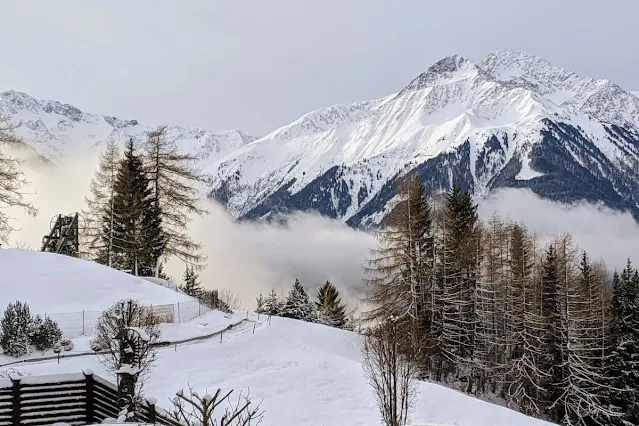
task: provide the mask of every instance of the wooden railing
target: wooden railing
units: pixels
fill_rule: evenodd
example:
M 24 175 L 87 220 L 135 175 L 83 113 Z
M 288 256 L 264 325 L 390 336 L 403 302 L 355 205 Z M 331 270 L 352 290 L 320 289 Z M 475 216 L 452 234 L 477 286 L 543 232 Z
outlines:
M 20 376 L 12 375 L 10 379 L 0 379 L 0 426 L 43 426 L 58 423 L 65 423 L 73 426 L 99 423 L 108 418 L 117 419 L 119 415 L 117 386 L 89 371 L 83 373 L 39 376 Z M 148 398 L 136 412 L 137 421 L 168 426 L 184 426 L 180 423 L 169 418 L 164 410 L 156 406 L 153 399 Z

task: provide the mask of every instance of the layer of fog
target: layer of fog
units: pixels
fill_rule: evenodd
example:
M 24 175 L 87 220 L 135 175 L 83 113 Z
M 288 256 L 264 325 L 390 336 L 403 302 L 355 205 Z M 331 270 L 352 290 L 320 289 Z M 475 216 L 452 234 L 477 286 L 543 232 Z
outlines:
M 515 221 L 525 223 L 542 241 L 546 241 L 556 234 L 566 232 L 573 235 L 581 248 L 587 252 L 592 259 L 603 258 L 611 270 L 623 268 L 628 258 L 634 259 L 635 263 L 639 265 L 639 226 L 630 214 L 614 211 L 604 206 L 585 203 L 579 203 L 569 206 L 539 198 L 532 191 L 523 189 L 502 189 L 479 202 L 479 212 L 481 216 L 488 217 L 494 211 Z
M 351 306 L 355 307 L 367 289 L 362 280 L 362 268 L 371 248 L 375 247 L 375 241 L 371 234 L 349 228 L 340 222 L 308 214 L 296 214 L 288 218 L 287 225 L 234 223 L 219 205 L 207 200 L 206 205 L 211 214 L 194 219 L 189 233 L 204 245 L 204 253 L 208 259 L 206 269 L 201 272 L 202 283 L 209 288 L 230 288 L 240 295 L 246 307 L 253 307 L 257 293 L 267 293 L 272 288 L 284 295 L 297 277 L 304 286 L 312 290 L 325 281 L 330 280 L 338 286 Z M 480 214 L 486 218 L 494 210 L 515 220 L 524 222 L 544 240 L 557 232 L 571 232 L 581 246 L 595 259 L 603 257 L 611 269 L 622 267 L 628 257 L 636 257 L 639 247 L 639 227 L 629 214 L 617 213 L 605 208 L 585 204 L 569 207 L 540 199 L 529 191 L 515 190 L 503 190 L 480 202 Z M 17 211 L 15 224 L 21 228 L 11 235 L 9 246 L 24 245 L 36 250 L 40 248 L 42 236 L 48 232 L 51 218 L 60 213 L 71 213 L 82 209 L 96 162 L 94 157 L 72 160 L 55 168 L 26 166 L 25 171 L 31 183 L 28 197 L 40 210 L 34 219 Z M 168 262 L 166 272 L 179 283 L 185 266 L 181 262 L 174 259 Z

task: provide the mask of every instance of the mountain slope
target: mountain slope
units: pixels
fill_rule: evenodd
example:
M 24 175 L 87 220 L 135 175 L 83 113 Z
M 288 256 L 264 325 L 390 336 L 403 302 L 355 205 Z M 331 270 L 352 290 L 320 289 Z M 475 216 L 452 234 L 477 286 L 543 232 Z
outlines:
M 130 138 L 137 142 L 144 141 L 146 131 L 152 130 L 153 126 L 140 124 L 137 120 L 121 120 L 114 117 L 85 113 L 75 107 L 55 101 L 40 101 L 24 93 L 11 90 L 0 93 L 0 114 L 11 117 L 13 123 L 20 123 L 17 133 L 24 138 L 28 145 L 44 158 L 55 163 L 72 156 L 82 156 L 97 149 L 102 149 L 102 145 L 105 141 L 114 140 L 122 144 Z M 175 139 L 180 149 L 196 155 L 201 161 L 200 165 L 205 165 L 219 156 L 239 148 L 257 138 L 238 131 L 213 132 L 198 128 L 185 128 L 171 124 L 168 128 L 169 137 Z
M 397 92 L 374 100 L 332 106 L 313 111 L 259 139 L 237 131 L 214 133 L 203 129 L 169 126 L 169 137 L 175 138 L 180 148 L 199 157 L 198 167 L 211 177 L 206 193 L 223 204 L 234 219 L 259 220 L 290 211 L 315 211 L 358 227 L 376 226 L 394 199 L 398 182 L 408 173 L 419 173 L 429 191 L 445 191 L 454 184 L 480 197 L 499 187 L 529 188 L 543 198 L 566 203 L 587 201 L 630 212 L 639 220 L 639 97 L 609 81 L 583 77 L 540 58 L 520 52 L 499 50 L 477 63 L 457 55 L 442 59 Z M 72 106 L 53 101 L 38 101 L 21 92 L 0 92 L 0 113 L 23 123 L 18 131 L 41 157 L 54 163 L 100 149 L 105 140 L 141 140 L 152 127 L 130 120 L 85 113 Z
M 394 197 L 399 177 L 407 173 L 419 173 L 428 190 L 441 191 L 455 184 L 481 197 L 497 187 L 528 187 L 542 197 L 564 202 L 584 200 L 603 203 L 615 209 L 628 210 L 639 216 L 639 99 L 608 81 L 584 78 L 555 66 L 542 59 L 519 52 L 497 51 L 478 64 L 457 55 L 439 61 L 397 93 L 373 101 L 333 106 L 309 113 L 292 123 L 223 157 L 219 164 L 212 164 L 208 170 L 214 177 L 211 195 L 225 204 L 234 217 L 244 219 L 267 218 L 275 213 L 296 210 L 314 210 L 357 226 L 376 225 Z

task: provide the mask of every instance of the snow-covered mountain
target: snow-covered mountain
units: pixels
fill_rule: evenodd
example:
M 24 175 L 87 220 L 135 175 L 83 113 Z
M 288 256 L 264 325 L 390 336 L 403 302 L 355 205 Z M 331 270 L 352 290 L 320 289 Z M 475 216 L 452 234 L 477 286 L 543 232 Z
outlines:
M 520 52 L 501 50 L 491 54 L 478 64 L 457 55 L 440 60 L 398 92 L 377 100 L 332 106 L 315 111 L 225 156 L 219 164 L 211 164 L 209 172 L 215 176 L 211 195 L 226 204 L 233 217 L 251 219 L 267 217 L 277 212 L 296 210 L 314 210 L 331 217 L 344 219 L 354 226 L 365 226 L 377 223 L 393 198 L 399 178 L 407 173 L 418 173 L 429 190 L 444 190 L 455 184 L 480 196 L 498 187 L 528 187 L 542 197 L 565 202 L 581 201 L 601 202 L 615 209 L 628 210 L 639 218 L 639 98 L 609 81 L 586 78 L 551 64 L 543 59 Z
M 352 226 L 376 225 L 393 200 L 399 180 L 407 173 L 418 173 L 429 190 L 442 191 L 454 184 L 480 197 L 499 187 L 530 188 L 541 197 L 566 203 L 581 201 L 600 202 L 614 209 L 631 211 L 639 220 L 639 97 L 609 81 L 583 77 L 534 56 L 520 52 L 503 50 L 492 53 L 478 64 L 458 55 L 442 59 L 397 92 L 376 100 L 331 106 L 313 111 L 259 139 L 237 131 L 214 133 L 198 128 L 168 127 L 182 149 L 198 155 L 201 169 L 211 176 L 209 195 L 224 204 L 235 219 L 262 219 L 284 211 L 313 211 L 348 222 Z M 85 113 L 72 106 L 53 101 L 38 101 L 22 93 L 10 91 L 0 94 L 0 112 L 24 123 L 19 131 L 37 152 L 54 163 L 60 159 L 99 148 L 104 140 L 142 140 L 149 127 L 135 121 Z
M 24 93 L 11 90 L 0 93 L 0 114 L 11 118 L 12 123 L 21 124 L 17 131 L 34 150 L 43 157 L 55 163 L 67 157 L 80 156 L 97 149 L 102 149 L 103 143 L 108 140 L 116 140 L 122 144 L 130 138 L 138 142 L 144 140 L 146 132 L 155 127 L 141 124 L 136 120 L 123 120 L 113 117 L 86 113 L 73 106 L 55 101 L 40 101 Z M 200 128 L 187 128 L 168 125 L 169 137 L 176 139 L 179 147 L 184 151 L 196 154 L 201 161 L 201 165 L 207 165 L 214 159 L 257 139 L 240 131 L 213 132 Z

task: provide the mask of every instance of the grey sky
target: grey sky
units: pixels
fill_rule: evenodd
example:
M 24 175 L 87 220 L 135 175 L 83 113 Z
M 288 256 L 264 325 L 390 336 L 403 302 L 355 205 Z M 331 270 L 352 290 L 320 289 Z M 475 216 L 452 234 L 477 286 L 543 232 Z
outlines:
M 580 1 L 566 0 L 468 0 L 464 1 L 386 0 L 310 0 L 142 1 L 80 1 L 16 2 L 2 1 L 0 90 L 19 89 L 39 98 L 60 100 L 88 111 L 154 123 L 164 122 L 219 130 L 237 128 L 259 136 L 291 121 L 306 112 L 330 104 L 381 97 L 401 88 L 436 60 L 457 53 L 479 62 L 488 52 L 501 48 L 525 50 L 584 75 L 611 79 L 627 89 L 639 90 L 639 2 L 635 0 Z

